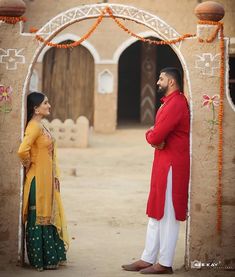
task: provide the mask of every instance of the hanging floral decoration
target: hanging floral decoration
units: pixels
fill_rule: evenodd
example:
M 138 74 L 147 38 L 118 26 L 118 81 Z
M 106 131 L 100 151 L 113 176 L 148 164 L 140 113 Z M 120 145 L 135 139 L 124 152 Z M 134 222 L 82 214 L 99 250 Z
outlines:
M 212 43 L 217 37 L 220 32 L 220 49 L 221 53 L 220 68 L 220 86 L 218 124 L 219 133 L 218 152 L 218 176 L 217 199 L 217 230 L 219 234 L 221 232 L 222 218 L 222 179 L 223 157 L 223 133 L 224 97 L 224 78 L 225 74 L 224 47 L 224 42 L 223 23 L 219 22 L 199 20 L 198 24 L 202 24 L 211 25 L 217 26 L 215 30 L 211 36 L 206 39 L 198 38 L 199 43 Z M 51 42 L 36 34 L 35 37 L 37 40 L 49 46 L 59 48 L 72 48 L 78 46 L 85 40 L 89 38 L 99 25 L 107 14 L 114 20 L 119 27 L 130 35 L 144 42 L 155 45 L 166 45 L 175 44 L 185 40 L 186 38 L 195 37 L 195 34 L 185 34 L 182 36 L 172 40 L 157 40 L 147 39 L 140 36 L 136 34 L 130 30 L 119 20 L 115 17 L 111 8 L 107 7 L 102 10 L 100 15 L 95 23 L 86 34 L 82 36 L 79 40 L 72 43 L 66 44 L 59 44 Z M 14 24 L 20 21 L 24 22 L 27 20 L 23 17 L 5 17 L 1 16 L 0 19 L 1 20 L 7 23 Z M 31 27 L 30 32 L 35 33 L 39 30 Z M 215 107 L 215 98 L 213 101 Z M 208 101 L 212 101 L 211 97 Z
M 219 133 L 218 154 L 218 178 L 217 199 L 217 229 L 218 233 L 221 233 L 222 223 L 222 180 L 223 158 L 223 128 L 224 106 L 224 101 L 225 79 L 225 45 L 224 41 L 223 24 L 220 24 L 220 49 L 221 53 L 220 68 L 220 96 L 219 113 L 218 117 L 219 129 Z
M 159 45 L 166 45 L 179 43 L 187 38 L 191 37 L 195 37 L 196 35 L 189 34 L 185 34 L 182 36 L 178 38 L 171 40 L 160 40 L 162 41 L 157 40 L 147 39 L 136 34 L 123 25 L 113 14 L 113 13 L 110 7 L 106 7 L 101 11 L 101 15 L 100 15 L 95 23 L 86 34 L 82 36 L 79 40 L 72 43 L 67 44 L 63 44 L 53 43 L 36 34 L 35 38 L 39 41 L 46 44 L 47 46 L 59 48 L 72 48 L 76 46 L 78 46 L 92 34 L 96 29 L 103 19 L 106 14 L 108 13 L 108 14 L 116 23 L 119 27 L 132 36 L 144 42 L 146 42 L 150 44 Z M 32 33 L 37 32 L 37 28 L 31 27 L 31 29 L 30 29 Z
M 6 87 L 2 85 L 0 85 L 0 112 L 7 113 L 9 113 L 12 109 L 12 96 L 13 90 L 11 86 Z
M 215 30 L 211 36 L 212 37 L 210 37 L 206 39 L 198 38 L 199 42 L 203 43 L 204 42 L 210 43 L 214 41 L 218 35 L 219 31 L 223 28 L 223 23 L 219 22 L 209 21 L 203 21 L 201 20 L 197 23 L 200 24 L 205 24 L 217 26 Z
M 4 16 L 0 16 L 0 21 L 2 21 L 9 24 L 15 24 L 19 22 L 25 22 L 27 21 L 25 17 L 16 17 Z
M 86 34 L 82 36 L 80 40 L 71 43 L 65 44 L 59 44 L 51 42 L 47 40 L 44 40 L 41 36 L 37 35 L 36 36 L 35 38 L 39 41 L 45 43 L 47 46 L 59 48 L 65 48 L 63 49 L 72 48 L 78 46 L 84 41 L 90 37 L 90 36 L 96 29 L 102 21 L 105 14 L 105 10 L 104 10 L 100 12 L 102 13 L 101 14 L 98 18 L 94 24 Z M 32 27 L 31 30 L 33 30 Z
M 176 39 L 170 40 L 160 40 L 162 41 L 147 39 L 142 37 L 136 34 L 123 25 L 120 20 L 119 20 L 114 16 L 112 11 L 111 8 L 107 7 L 106 10 L 109 15 L 116 23 L 119 27 L 132 36 L 144 42 L 146 42 L 150 44 L 159 45 L 175 44 L 180 42 L 187 38 L 191 37 L 195 37 L 196 35 L 189 34 L 185 34 L 182 36 Z
M 36 33 L 39 29 L 34 27 L 30 27 L 30 28 L 29 32 L 32 33 Z

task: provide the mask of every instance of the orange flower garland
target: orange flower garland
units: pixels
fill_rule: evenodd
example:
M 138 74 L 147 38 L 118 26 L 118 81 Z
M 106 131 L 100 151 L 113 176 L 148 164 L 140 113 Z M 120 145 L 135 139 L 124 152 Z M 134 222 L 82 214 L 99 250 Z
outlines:
M 35 38 L 41 42 L 42 42 L 51 47 L 62 48 L 66 49 L 67 48 L 72 48 L 78 46 L 85 40 L 89 38 L 90 36 L 96 29 L 103 19 L 105 12 L 106 8 L 105 10 L 103 10 L 95 23 L 88 32 L 83 36 L 79 40 L 72 43 L 66 44 L 61 44 L 53 43 L 47 40 L 38 35 L 35 36 Z M 36 30 L 35 28 L 31 28 L 32 31 Z
M 224 90 L 225 80 L 224 82 L 225 74 L 225 56 L 224 58 L 225 53 L 224 42 L 223 23 L 219 22 L 207 21 L 199 21 L 199 24 L 217 25 L 217 27 L 215 31 L 209 39 L 204 40 L 199 38 L 199 42 L 205 42 L 209 43 L 213 41 L 216 37 L 220 30 L 220 50 L 221 54 L 220 61 L 220 102 L 219 106 L 218 123 L 219 134 L 218 151 L 218 176 L 217 199 L 217 231 L 220 235 L 222 228 L 222 180 L 223 158 L 223 127 L 224 105 Z
M 210 25 L 214 25 L 216 26 L 217 24 L 217 27 L 215 31 L 214 32 L 211 37 L 205 40 L 204 40 L 201 38 L 197 39 L 200 40 L 198 41 L 202 43 L 204 42 L 211 43 L 217 36 L 219 32 L 223 26 L 223 23 L 220 22 L 208 21 L 201 20 L 197 23 L 199 24 Z
M 101 11 L 101 15 L 98 18 L 96 22 L 92 27 L 88 33 L 84 35 L 81 39 L 70 44 L 61 44 L 53 43 L 45 39 L 38 35 L 37 34 L 35 38 L 41 42 L 42 42 L 49 46 L 59 48 L 71 48 L 79 45 L 91 35 L 102 21 L 105 14 L 107 12 L 112 19 L 116 22 L 119 27 L 132 36 L 137 38 L 137 39 L 150 44 L 159 45 L 166 45 L 178 43 L 186 38 L 193 37 L 197 35 L 187 34 L 186 34 L 176 39 L 170 40 L 165 40 L 157 41 L 149 39 L 144 38 L 134 33 L 124 26 L 113 14 L 112 10 L 108 7 L 105 8 L 105 9 Z M 31 27 L 30 32 L 36 32 L 37 30 L 36 28 L 32 28 Z
M 32 33 L 36 33 L 39 29 L 32 27 L 31 26 L 29 32 Z
M 21 21 L 24 22 L 26 22 L 27 21 L 25 17 L 14 17 L 4 16 L 0 16 L 0 21 L 4 21 L 6 23 L 11 24 L 15 24 Z
M 186 34 L 176 39 L 170 40 L 166 40 L 156 41 L 149 39 L 144 38 L 134 33 L 127 28 L 113 15 L 112 10 L 108 7 L 107 6 L 106 10 L 112 19 L 116 22 L 118 26 L 124 30 L 126 32 L 132 36 L 135 37 L 140 40 L 144 42 L 146 42 L 150 44 L 159 45 L 163 45 L 174 44 L 179 43 L 179 42 L 184 40 L 185 38 L 194 37 L 195 35 L 190 34 Z
M 219 125 L 219 135 L 218 156 L 218 181 L 217 202 L 217 229 L 218 233 L 221 233 L 222 225 L 222 179 L 223 157 L 223 125 L 224 107 L 223 103 L 224 97 L 224 90 L 225 80 L 224 82 L 225 74 L 225 57 L 224 40 L 223 25 L 221 25 L 220 28 L 220 37 L 221 35 L 220 44 L 221 55 L 220 66 L 220 102 L 218 119 Z

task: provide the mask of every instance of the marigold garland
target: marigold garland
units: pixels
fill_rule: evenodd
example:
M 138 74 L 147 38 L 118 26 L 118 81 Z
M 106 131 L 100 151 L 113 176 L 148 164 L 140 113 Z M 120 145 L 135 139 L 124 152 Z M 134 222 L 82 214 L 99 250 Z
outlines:
M 29 32 L 31 33 L 35 33 L 40 29 L 38 29 L 34 27 L 30 27 L 30 28 Z
M 216 37 L 220 30 L 220 50 L 221 54 L 220 61 L 220 99 L 218 119 L 219 138 L 218 147 L 218 174 L 217 197 L 217 230 L 218 234 L 220 234 L 222 229 L 222 180 L 223 158 L 223 127 L 224 105 L 224 90 L 225 80 L 224 82 L 225 74 L 225 56 L 224 58 L 225 53 L 224 40 L 223 23 L 219 22 L 207 21 L 199 21 L 199 24 L 217 25 L 217 27 L 215 31 L 210 38 L 209 38 L 205 40 L 199 38 L 199 42 L 205 42 L 209 43 L 213 41 Z
M 223 125 L 224 107 L 223 103 L 224 99 L 224 89 L 225 81 L 224 83 L 225 73 L 225 59 L 224 54 L 225 56 L 224 40 L 223 25 L 221 25 L 220 28 L 220 48 L 221 52 L 220 69 L 220 102 L 218 119 L 219 125 L 219 135 L 218 156 L 218 181 L 217 202 L 217 229 L 218 233 L 221 233 L 222 225 L 222 180 L 223 158 Z
M 214 41 L 214 40 L 217 36 L 220 29 L 221 28 L 219 24 L 216 29 L 210 38 L 208 38 L 205 40 L 204 40 L 201 38 L 197 39 L 200 40 L 198 41 L 202 43 L 205 42 L 210 43 Z
M 112 10 L 108 7 L 106 9 L 111 18 L 116 22 L 118 26 L 124 30 L 126 32 L 132 36 L 135 37 L 140 40 L 144 42 L 146 42 L 150 44 L 159 45 L 163 45 L 174 44 L 179 43 L 179 42 L 184 40 L 186 38 L 193 37 L 196 35 L 188 34 L 184 34 L 183 36 L 176 38 L 178 39 L 168 40 L 164 40 L 158 41 L 144 38 L 134 33 L 123 25 L 113 14 Z
M 4 21 L 6 23 L 11 24 L 15 24 L 22 21 L 22 22 L 26 22 L 27 21 L 25 17 L 16 17 L 4 16 L 0 16 L 0 21 Z
M 213 42 L 215 38 L 216 38 L 218 34 L 221 29 L 222 27 L 223 29 L 223 23 L 219 22 L 209 21 L 203 20 L 201 20 L 197 23 L 199 24 L 208 25 L 212 25 L 217 26 L 217 27 L 214 32 L 211 36 L 212 37 L 205 39 L 207 40 L 203 40 L 202 38 L 197 39 L 202 43 L 205 42 L 209 43 Z
M 214 41 L 220 31 L 220 49 L 221 53 L 220 68 L 220 101 L 218 118 L 219 128 L 218 157 L 218 176 L 217 199 L 217 232 L 221 234 L 222 218 L 222 179 L 223 157 L 223 123 L 224 107 L 223 103 L 224 95 L 224 76 L 225 72 L 224 49 L 224 42 L 223 23 L 219 22 L 209 21 L 204 21 L 200 20 L 198 24 L 213 25 L 218 26 L 210 37 L 206 39 L 198 38 L 199 43 L 210 43 Z M 103 19 L 105 14 L 108 13 L 110 17 L 114 20 L 119 27 L 132 36 L 146 43 L 157 45 L 167 45 L 179 43 L 187 38 L 194 37 L 197 35 L 193 34 L 185 34 L 182 36 L 172 40 L 160 40 L 162 41 L 147 39 L 142 37 L 136 34 L 130 30 L 121 23 L 114 15 L 110 7 L 106 7 L 106 8 L 102 10 L 100 15 L 95 23 L 87 33 L 81 37 L 81 39 L 72 43 L 68 44 L 61 44 L 53 43 L 45 39 L 38 35 L 35 36 L 36 39 L 44 43 L 49 46 L 59 48 L 70 48 L 75 47 L 79 45 L 91 35 L 96 29 Z M 0 17 L 0 19 L 8 23 L 14 24 L 20 21 L 27 21 L 23 18 L 18 18 Z M 31 28 L 31 32 L 37 32 L 37 28 Z
M 62 48 L 66 49 L 68 48 L 72 48 L 78 46 L 85 40 L 89 38 L 90 36 L 96 29 L 103 19 L 105 12 L 106 8 L 105 10 L 101 11 L 101 15 L 99 16 L 97 20 L 88 32 L 84 35 L 79 40 L 72 43 L 66 44 L 59 44 L 51 42 L 45 39 L 38 35 L 35 36 L 35 38 L 41 42 L 42 42 L 51 47 Z
M 196 35 L 189 34 L 185 34 L 182 36 L 172 40 L 160 40 L 162 41 L 147 39 L 142 37 L 134 33 L 123 25 L 113 14 L 112 10 L 108 7 L 105 8 L 105 9 L 101 11 L 101 16 L 99 16 L 96 22 L 91 28 L 88 32 L 88 33 L 81 37 L 81 39 L 72 43 L 68 44 L 61 44 L 53 43 L 45 39 L 38 35 L 37 34 L 35 38 L 41 42 L 42 42 L 49 46 L 59 48 L 71 48 L 79 45 L 91 35 L 95 30 L 101 22 L 103 19 L 105 14 L 108 13 L 111 18 L 116 22 L 119 27 L 132 36 L 137 38 L 137 39 L 150 44 L 159 45 L 164 45 L 175 44 L 180 42 L 187 38 L 191 37 L 195 37 Z M 34 28 L 31 28 L 31 32 L 34 32 L 38 29 Z

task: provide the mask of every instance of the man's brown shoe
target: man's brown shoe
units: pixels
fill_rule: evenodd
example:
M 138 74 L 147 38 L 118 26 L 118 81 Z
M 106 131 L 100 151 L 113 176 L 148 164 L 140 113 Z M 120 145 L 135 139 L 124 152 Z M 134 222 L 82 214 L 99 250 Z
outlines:
M 141 274 L 172 274 L 173 272 L 172 267 L 166 267 L 159 264 L 157 264 L 141 270 L 140 271 Z
M 123 265 L 122 266 L 123 269 L 127 271 L 139 271 L 143 269 L 145 269 L 153 265 L 151 264 L 141 260 L 139 260 L 131 264 Z

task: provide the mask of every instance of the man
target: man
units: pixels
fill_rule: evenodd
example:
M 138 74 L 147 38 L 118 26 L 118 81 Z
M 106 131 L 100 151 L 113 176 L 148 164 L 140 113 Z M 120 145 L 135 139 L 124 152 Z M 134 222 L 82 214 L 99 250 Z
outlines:
M 169 274 L 173 273 L 172 267 L 176 243 L 178 238 L 180 221 L 184 221 L 186 218 L 188 195 L 189 171 L 190 167 L 189 148 L 190 115 L 187 101 L 183 93 L 180 92 L 181 84 L 181 75 L 177 68 L 166 68 L 161 70 L 159 79 L 157 83 L 159 87 L 158 91 L 164 95 L 161 99 L 162 104 L 157 113 L 154 126 L 146 132 L 146 139 L 149 144 L 155 148 L 150 190 L 146 212 L 149 218 L 147 230 L 145 248 L 142 254 L 141 259 L 131 264 L 121 266 L 123 269 L 129 271 L 139 271 L 143 274 Z

